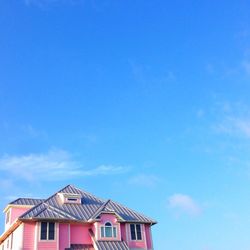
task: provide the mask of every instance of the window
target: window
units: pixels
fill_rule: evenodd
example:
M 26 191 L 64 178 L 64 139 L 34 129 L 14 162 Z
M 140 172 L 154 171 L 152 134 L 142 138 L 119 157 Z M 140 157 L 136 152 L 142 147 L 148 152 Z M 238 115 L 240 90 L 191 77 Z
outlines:
M 75 201 L 75 202 L 79 200 L 76 198 L 67 198 L 67 201 Z
M 53 222 L 41 222 L 40 235 L 40 239 L 43 240 L 54 240 L 55 238 L 55 223 Z
M 110 222 L 106 222 L 104 226 L 101 227 L 101 237 L 103 238 L 107 237 L 105 238 L 109 238 L 113 237 L 116 238 L 117 236 L 117 230 L 115 226 L 114 228 Z
M 131 239 L 134 240 L 142 240 L 141 224 L 130 224 Z
M 6 224 L 9 223 L 10 219 L 10 209 L 6 214 Z

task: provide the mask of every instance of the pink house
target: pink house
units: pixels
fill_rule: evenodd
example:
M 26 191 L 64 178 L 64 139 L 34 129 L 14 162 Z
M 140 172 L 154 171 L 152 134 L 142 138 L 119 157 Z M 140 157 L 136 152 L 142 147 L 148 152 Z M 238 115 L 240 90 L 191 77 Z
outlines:
M 72 250 L 74 249 L 83 250 L 153 250 L 153 245 L 151 231 L 151 226 L 157 222 L 137 212 L 111 200 L 104 201 L 94 196 L 71 185 L 68 185 L 47 199 L 40 199 L 20 198 L 8 204 L 4 210 L 5 216 L 5 231 L 0 237 L 0 250 Z

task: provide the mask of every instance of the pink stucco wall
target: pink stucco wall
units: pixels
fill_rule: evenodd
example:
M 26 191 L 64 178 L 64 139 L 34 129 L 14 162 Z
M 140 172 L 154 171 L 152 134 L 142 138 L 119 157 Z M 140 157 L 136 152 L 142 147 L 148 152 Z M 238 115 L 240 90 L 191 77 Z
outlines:
M 53 241 L 38 241 L 37 246 L 39 247 L 36 249 L 41 250 L 53 250 L 51 249 L 56 250 L 57 248 L 57 242 L 55 241 L 51 242 Z
M 69 231 L 70 233 L 70 225 L 68 224 L 59 224 L 59 250 L 65 250 L 65 248 L 69 248 L 70 246 Z
M 113 214 L 101 214 L 100 219 L 101 224 L 104 224 L 108 221 L 112 223 L 112 224 L 116 224 L 117 223 L 117 219 L 115 215 Z
M 70 238 L 71 244 L 92 244 L 92 242 L 91 238 L 89 234 L 89 229 L 92 228 L 88 225 L 80 224 L 71 224 L 70 229 Z
M 127 241 L 126 227 L 125 224 L 120 224 L 121 236 L 121 238 L 123 241 Z
M 24 227 L 23 240 L 23 250 L 33 250 L 34 248 L 35 235 L 36 223 L 34 222 L 30 222 L 32 223 L 24 223 Z
M 151 229 L 150 225 L 145 225 L 145 231 L 146 239 L 147 247 L 148 249 L 152 249 L 152 244 L 151 233 Z
M 19 217 L 24 213 L 30 209 L 31 208 L 17 207 L 13 207 L 11 208 L 10 209 L 10 224 L 11 224 Z

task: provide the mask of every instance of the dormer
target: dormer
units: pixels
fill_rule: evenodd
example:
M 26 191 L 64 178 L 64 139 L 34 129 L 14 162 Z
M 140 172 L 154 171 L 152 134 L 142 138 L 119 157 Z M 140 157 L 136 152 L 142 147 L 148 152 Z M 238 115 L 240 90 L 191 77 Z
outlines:
M 80 194 L 68 193 L 58 193 L 58 195 L 57 193 L 58 197 L 62 204 L 81 204 L 81 196 Z
M 98 220 L 94 223 L 93 231 L 95 232 L 95 236 L 97 240 L 106 241 L 120 241 L 121 239 L 121 234 L 120 223 L 115 213 L 111 213 L 103 212 L 98 216 Z

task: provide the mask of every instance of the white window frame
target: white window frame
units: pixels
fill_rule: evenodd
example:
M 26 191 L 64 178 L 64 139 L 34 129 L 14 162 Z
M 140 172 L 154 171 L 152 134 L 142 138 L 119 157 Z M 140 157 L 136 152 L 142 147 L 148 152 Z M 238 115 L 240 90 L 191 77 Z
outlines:
M 100 226 L 100 238 L 105 239 L 117 239 L 118 237 L 118 229 L 117 225 L 113 225 L 110 221 L 106 221 L 105 223 Z M 112 236 L 111 237 L 107 237 L 106 234 L 105 227 L 106 229 L 106 223 L 110 223 L 112 225 L 108 227 L 112 228 L 111 229 Z M 102 227 L 104 231 L 104 237 L 102 237 Z M 116 237 L 114 237 L 114 227 L 116 231 Z
M 53 222 L 43 221 L 39 223 L 39 241 L 46 242 L 46 241 L 48 242 L 52 242 L 56 241 L 57 229 L 57 223 Z M 41 239 L 41 226 L 42 222 L 45 223 L 47 223 L 47 226 L 46 239 Z M 49 239 L 49 223 L 54 223 L 54 239 L 52 240 Z
M 130 238 L 131 241 L 144 241 L 143 234 L 143 224 L 137 223 L 130 223 L 129 226 Z M 141 239 L 137 239 L 137 232 L 136 225 L 139 225 L 141 230 Z M 135 227 L 135 235 L 136 239 L 132 239 L 131 226 L 130 225 L 134 225 Z

